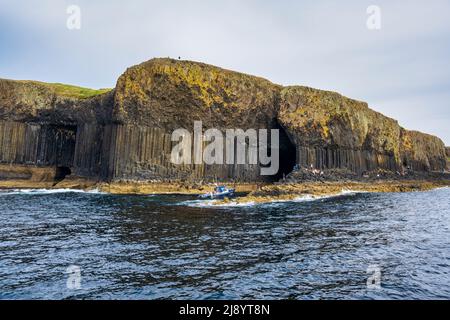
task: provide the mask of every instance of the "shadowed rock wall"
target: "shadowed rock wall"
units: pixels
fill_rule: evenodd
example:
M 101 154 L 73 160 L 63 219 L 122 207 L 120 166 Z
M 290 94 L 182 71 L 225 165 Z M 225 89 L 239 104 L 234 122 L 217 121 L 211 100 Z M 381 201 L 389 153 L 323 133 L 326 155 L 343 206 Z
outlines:
M 180 142 L 171 142 L 171 135 L 162 129 L 151 127 L 137 125 L 116 125 L 111 128 L 111 146 L 109 154 L 109 169 L 108 176 L 115 180 L 139 180 L 143 181 L 148 180 L 187 180 L 191 181 L 198 180 L 223 180 L 254 181 L 263 180 L 259 173 L 259 165 L 209 165 L 203 164 L 193 165 L 174 165 L 171 161 L 171 154 L 173 147 Z M 191 153 L 194 154 L 194 147 L 192 143 Z
M 446 151 L 447 163 L 447 171 L 450 171 L 450 147 L 446 147 Z
M 71 167 L 72 165 L 75 148 L 76 136 L 76 127 L 48 125 L 30 124 L 15 122 L 8 122 L 0 121 L 0 163 L 7 164 L 26 164 L 42 166 L 61 166 Z

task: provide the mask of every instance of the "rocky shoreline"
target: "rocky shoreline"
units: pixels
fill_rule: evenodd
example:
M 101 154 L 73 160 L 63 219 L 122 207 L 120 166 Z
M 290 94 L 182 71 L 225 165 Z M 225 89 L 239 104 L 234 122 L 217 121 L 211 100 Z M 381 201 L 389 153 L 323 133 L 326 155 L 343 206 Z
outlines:
M 450 186 L 450 180 L 418 181 L 419 180 L 403 181 L 399 181 L 379 180 L 381 181 L 369 182 L 350 181 L 348 182 L 324 182 L 320 183 L 314 182 L 266 186 L 256 191 L 250 193 L 246 196 L 231 200 L 217 201 L 215 204 L 219 205 L 233 202 L 237 204 L 252 203 L 266 203 L 282 201 L 292 201 L 300 198 L 311 197 L 337 196 L 347 192 L 363 192 L 380 193 L 428 191 L 438 188 Z
M 356 175 L 346 170 L 332 170 L 303 169 L 294 171 L 290 174 L 281 182 L 261 187 L 245 196 L 231 200 L 237 204 L 248 203 L 262 203 L 282 201 L 290 201 L 304 197 L 318 197 L 339 195 L 346 192 L 370 192 L 377 193 L 426 191 L 442 187 L 446 187 L 450 186 L 450 173 L 432 172 L 427 173 L 410 171 L 408 172 L 393 172 L 382 170 L 378 170 L 367 172 L 362 175 Z M 217 204 L 229 203 L 230 200 L 218 201 Z
M 370 177 L 350 179 L 332 180 L 318 177 L 303 181 L 294 181 L 292 177 L 287 177 L 286 181 L 273 184 L 227 184 L 243 195 L 231 200 L 213 201 L 213 205 L 257 203 L 266 203 L 282 201 L 292 201 L 300 198 L 309 197 L 313 198 L 317 197 L 334 196 L 347 192 L 405 192 L 426 191 L 438 188 L 450 186 L 450 173 L 431 173 L 427 175 L 419 174 L 404 176 Z M 212 191 L 215 185 L 211 184 L 202 185 L 179 182 L 142 182 L 124 181 L 107 183 L 98 181 L 75 178 L 67 178 L 57 183 L 22 180 L 0 180 L 0 189 L 76 189 L 88 191 L 95 190 L 112 194 L 128 194 L 132 195 L 155 194 L 172 194 L 195 195 Z
M 282 86 L 261 78 L 197 62 L 158 58 L 128 68 L 120 77 L 112 90 L 94 90 L 64 85 L 47 84 L 33 81 L 19 81 L 0 79 L 0 188 L 66 189 L 97 190 L 114 194 L 199 194 L 211 191 L 214 187 L 213 180 L 222 183 L 248 195 L 236 201 L 253 200 L 257 202 L 294 198 L 306 194 L 319 195 L 339 193 L 343 190 L 356 190 L 380 192 L 423 190 L 448 184 L 448 162 L 450 151 L 438 137 L 402 128 L 397 121 L 370 109 L 367 103 L 349 98 L 337 93 L 303 86 Z M 236 148 L 232 159 L 217 158 L 212 164 L 196 160 L 197 155 L 182 164 L 173 161 L 172 156 L 181 142 L 171 136 L 179 128 L 186 129 L 186 135 L 194 140 L 193 150 L 198 154 L 195 142 L 204 130 L 216 129 L 222 136 L 229 130 L 239 129 L 243 131 L 275 130 L 278 134 L 278 171 L 270 174 L 263 174 L 266 164 L 261 163 L 261 154 L 267 154 L 268 145 L 258 146 L 259 162 L 252 158 L 250 136 L 242 145 L 240 161 L 237 156 L 237 145 L 233 142 L 229 150 Z M 216 149 L 228 157 L 227 147 L 222 144 Z M 195 130 L 199 122 L 201 130 Z M 204 144 L 200 138 L 199 147 Z
M 107 182 L 98 181 L 79 178 L 68 178 L 59 182 L 43 181 L 17 180 L 0 180 L 0 190 L 17 189 L 72 189 L 89 191 L 94 189 L 104 192 L 112 194 L 172 194 L 195 195 L 213 191 L 215 184 L 210 183 L 205 185 L 177 182 L 141 182 L 133 181 Z M 264 185 L 261 184 L 243 183 L 237 184 L 228 184 L 241 193 L 250 193 L 259 189 Z

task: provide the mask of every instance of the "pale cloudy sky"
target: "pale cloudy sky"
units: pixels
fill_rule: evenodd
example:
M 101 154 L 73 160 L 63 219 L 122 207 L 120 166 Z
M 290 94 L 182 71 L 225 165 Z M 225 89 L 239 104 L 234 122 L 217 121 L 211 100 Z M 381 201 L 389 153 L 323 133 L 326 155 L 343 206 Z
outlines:
M 450 1 L 446 0 L 371 0 L 317 1 L 263 0 L 168 0 L 160 1 L 138 0 L 0 0 L 0 78 L 31 79 L 52 82 L 61 82 L 96 88 L 114 87 L 116 79 L 127 67 L 155 57 L 177 57 L 204 62 L 264 77 L 283 85 L 298 84 L 339 92 L 351 98 L 367 101 L 372 108 L 396 119 L 405 127 L 438 135 L 450 146 Z M 69 5 L 78 5 L 81 10 L 81 30 L 67 30 L 66 23 L 68 16 L 66 10 Z M 381 9 L 381 30 L 369 30 L 365 24 L 369 16 L 366 12 L 369 5 L 378 5 Z

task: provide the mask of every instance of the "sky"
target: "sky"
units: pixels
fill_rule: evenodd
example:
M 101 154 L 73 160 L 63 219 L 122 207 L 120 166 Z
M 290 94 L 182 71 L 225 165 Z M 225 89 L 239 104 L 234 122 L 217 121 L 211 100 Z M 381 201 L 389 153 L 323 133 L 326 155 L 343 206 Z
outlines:
M 117 78 L 129 67 L 155 57 L 168 57 L 199 61 L 263 77 L 283 85 L 303 85 L 338 92 L 351 98 L 368 102 L 370 107 L 398 120 L 403 127 L 438 135 L 446 144 L 450 145 L 450 2 L 446 0 L 350 0 L 338 1 L 318 0 L 314 1 L 268 0 L 166 0 L 162 1 L 142 0 L 0 0 L 0 78 L 25 79 L 65 83 L 94 88 L 114 88 Z M 69 29 L 66 22 L 74 16 L 66 10 L 74 4 L 80 9 L 80 29 Z M 375 18 L 380 28 L 369 28 L 367 22 Z M 380 9 L 378 17 L 368 8 L 373 5 Z

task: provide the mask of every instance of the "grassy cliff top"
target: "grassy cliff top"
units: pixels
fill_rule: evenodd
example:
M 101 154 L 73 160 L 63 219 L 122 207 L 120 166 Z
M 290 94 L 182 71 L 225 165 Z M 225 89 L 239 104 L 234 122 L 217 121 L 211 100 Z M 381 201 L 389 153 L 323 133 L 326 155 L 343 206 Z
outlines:
M 38 81 L 26 80 L 17 80 L 17 82 L 28 84 L 35 85 L 43 87 L 52 91 L 57 95 L 67 97 L 79 99 L 85 99 L 93 97 L 102 94 L 106 93 L 113 90 L 109 88 L 99 89 L 93 89 L 87 88 L 71 85 L 59 83 L 47 83 Z

